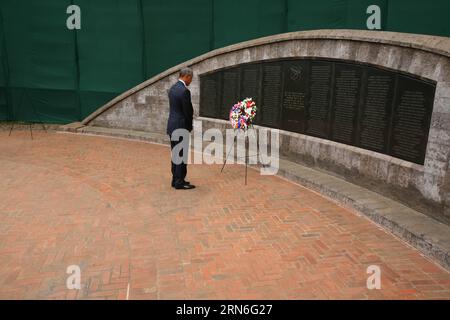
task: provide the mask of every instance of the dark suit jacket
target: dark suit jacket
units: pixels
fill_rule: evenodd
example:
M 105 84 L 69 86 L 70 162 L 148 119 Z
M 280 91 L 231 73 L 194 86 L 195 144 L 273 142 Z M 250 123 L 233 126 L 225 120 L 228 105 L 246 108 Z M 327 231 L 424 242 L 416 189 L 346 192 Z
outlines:
M 181 81 L 177 81 L 170 89 L 168 93 L 169 98 L 169 102 L 170 108 L 168 121 L 167 126 L 167 134 L 171 135 L 175 129 L 184 128 L 191 132 L 193 124 L 193 107 L 191 101 L 191 96 L 190 92 Z

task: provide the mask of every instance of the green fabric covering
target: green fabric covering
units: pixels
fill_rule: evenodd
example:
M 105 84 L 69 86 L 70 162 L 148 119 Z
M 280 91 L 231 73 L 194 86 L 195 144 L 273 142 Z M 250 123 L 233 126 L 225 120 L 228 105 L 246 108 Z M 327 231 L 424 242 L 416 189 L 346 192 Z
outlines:
M 290 31 L 330 28 L 366 29 L 367 5 L 376 4 L 382 8 L 382 28 L 386 30 L 450 36 L 450 21 L 446 16 L 450 10 L 450 2 L 446 0 L 423 1 L 417 0 L 215 0 L 94 0 L 0 0 L 0 119 L 64 123 L 79 121 L 122 92 L 177 64 L 217 48 L 258 37 Z M 75 4 L 81 7 L 81 30 L 70 30 L 66 28 L 67 6 Z
M 107 102 L 111 100 L 123 92 L 109 92 L 87 91 L 79 91 L 79 95 L 81 107 L 81 119 L 83 119 Z
M 143 62 L 143 37 L 142 22 L 140 18 L 139 1 L 135 0 L 124 1 L 120 0 L 76 0 L 82 11 L 82 29 L 77 32 L 80 80 L 80 90 L 111 92 L 123 92 L 143 80 L 143 72 L 142 68 Z
M 0 87 L 0 120 L 5 120 L 9 118 L 8 104 L 7 101 L 6 90 L 4 87 Z
M 144 36 L 146 59 L 146 74 L 149 78 L 179 63 L 202 54 L 210 50 L 211 46 L 211 0 L 170 1 L 164 0 L 142 0 L 142 5 L 144 25 Z
M 446 0 L 431 0 L 427 1 L 409 0 L 390 0 L 388 3 L 388 7 L 387 26 L 388 30 L 394 30 L 400 32 L 404 32 L 445 36 L 450 37 L 450 20 L 449 16 L 450 12 L 450 1 Z
M 261 0 L 230 0 L 226 1 L 214 1 L 214 23 L 213 27 L 214 33 L 214 48 L 218 48 L 247 40 L 278 33 L 282 33 L 286 31 L 285 20 L 285 1 Z
M 14 119 L 19 119 L 23 121 L 58 123 L 65 123 L 79 118 L 79 113 L 77 93 L 75 90 L 34 89 L 28 88 L 14 88 L 9 87 L 9 101 L 14 107 L 13 113 Z
M 322 29 L 329 29 L 346 28 L 346 20 L 347 0 L 322 0 L 306 1 L 288 0 L 288 31 Z
M 5 38 L 3 24 L 3 18 L 0 10 L 0 120 L 5 120 L 10 118 L 9 113 L 7 98 L 7 91 L 9 74 L 8 71 L 8 64 L 7 60 Z

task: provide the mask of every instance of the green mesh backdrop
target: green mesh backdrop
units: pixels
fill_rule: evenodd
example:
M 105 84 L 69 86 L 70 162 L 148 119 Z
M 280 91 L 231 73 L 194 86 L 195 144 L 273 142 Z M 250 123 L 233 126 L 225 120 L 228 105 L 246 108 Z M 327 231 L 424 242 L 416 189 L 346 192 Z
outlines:
M 6 52 L 5 38 L 3 26 L 3 18 L 0 10 L 0 120 L 10 118 L 8 107 L 7 97 L 8 77 L 9 79 L 8 69 L 8 65 L 7 61 Z
M 332 28 L 366 29 L 366 8 L 372 4 L 378 4 L 382 10 L 382 30 L 450 36 L 450 1 L 446 0 L 252 0 L 61 0 L 0 0 L 0 120 L 20 120 L 65 123 L 80 120 L 117 95 L 143 81 L 181 62 L 217 48 L 258 37 L 290 31 Z M 66 28 L 67 6 L 75 4 L 81 7 L 81 30 L 70 30 Z

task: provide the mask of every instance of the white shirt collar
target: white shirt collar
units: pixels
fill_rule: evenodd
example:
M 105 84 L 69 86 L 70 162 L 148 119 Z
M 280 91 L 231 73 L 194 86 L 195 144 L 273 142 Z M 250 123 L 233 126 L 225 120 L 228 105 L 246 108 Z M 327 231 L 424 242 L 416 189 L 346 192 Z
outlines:
M 186 83 L 181 79 L 178 80 L 181 81 L 186 88 Z

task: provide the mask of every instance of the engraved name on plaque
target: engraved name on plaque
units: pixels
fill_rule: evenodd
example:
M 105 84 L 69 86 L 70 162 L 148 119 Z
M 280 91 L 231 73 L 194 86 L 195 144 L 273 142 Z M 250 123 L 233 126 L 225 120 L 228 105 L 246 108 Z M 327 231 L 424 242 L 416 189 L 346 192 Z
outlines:
M 434 88 L 429 84 L 422 82 L 418 82 L 409 77 L 401 75 L 398 80 L 398 87 L 397 98 L 395 102 L 392 128 L 391 145 L 391 155 L 406 160 L 423 164 L 428 136 L 432 104 L 434 97 Z
M 307 87 L 307 71 L 305 61 L 287 61 L 284 66 L 284 84 L 282 108 L 282 112 L 281 129 L 300 133 L 304 133 L 305 129 L 305 111 Z
M 261 113 L 260 124 L 264 126 L 273 127 L 279 127 L 279 119 L 281 103 L 282 83 L 282 65 L 279 61 L 275 63 L 268 63 L 263 65 L 263 81 L 262 86 L 261 109 L 258 111 Z
M 317 137 L 328 138 L 329 132 L 329 122 L 330 96 L 332 77 L 332 62 L 319 62 L 315 61 L 311 63 L 309 81 L 309 99 L 307 109 L 307 122 L 306 133 Z
M 388 140 L 389 126 L 395 80 L 395 75 L 388 72 L 369 67 L 367 73 L 367 79 L 364 85 L 365 96 L 361 110 L 360 123 L 361 128 L 359 134 L 359 145 L 364 148 L 379 152 L 386 153 Z
M 221 93 L 220 95 L 221 90 L 220 79 L 221 78 L 219 73 L 212 73 L 201 77 L 200 99 L 200 103 L 201 107 L 199 111 L 200 116 L 216 118 L 220 118 Z
M 247 98 L 253 98 L 258 108 L 260 107 L 260 88 L 261 74 L 260 70 L 261 70 L 260 64 L 249 64 L 251 65 L 246 65 L 242 67 L 241 78 L 241 93 L 240 98 L 241 100 Z M 254 123 L 258 124 L 260 112 L 257 112 L 256 118 L 254 119 Z
M 332 110 L 331 131 L 331 140 L 353 145 L 355 142 L 355 134 L 357 126 L 357 117 L 359 102 L 362 71 L 360 67 L 346 64 L 341 64 L 335 63 L 335 77 L 334 94 Z
M 220 116 L 223 119 L 229 119 L 229 112 L 232 106 L 240 99 L 239 94 L 240 71 L 238 67 L 233 69 L 226 70 L 221 74 L 223 75 L 222 80 L 222 100 Z

